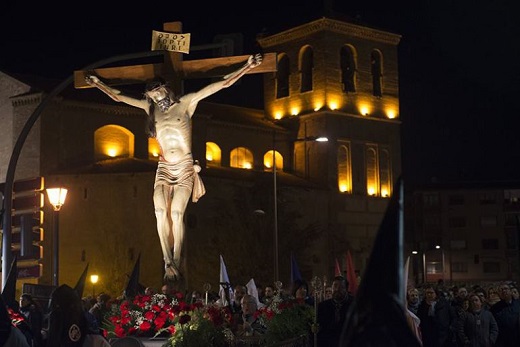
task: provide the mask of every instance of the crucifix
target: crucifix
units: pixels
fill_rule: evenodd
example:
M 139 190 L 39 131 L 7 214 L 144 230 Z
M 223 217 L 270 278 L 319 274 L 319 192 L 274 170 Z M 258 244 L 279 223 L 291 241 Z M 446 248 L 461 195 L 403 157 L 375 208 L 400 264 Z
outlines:
M 159 76 L 173 84 L 174 92 L 181 94 L 181 81 L 189 79 L 220 77 L 224 76 L 248 59 L 249 55 L 233 56 L 195 60 L 183 61 L 181 53 L 165 51 L 163 63 L 137 65 L 118 67 L 94 69 L 90 71 L 80 70 L 74 72 L 74 84 L 76 89 L 93 87 L 86 83 L 85 78 L 89 74 L 93 74 L 106 81 L 110 85 L 125 85 L 145 82 Z M 247 71 L 246 74 L 253 73 L 277 72 L 277 57 L 276 53 L 267 53 L 263 55 L 263 60 L 262 64 L 253 70 Z M 181 33 L 182 29 L 182 22 L 163 23 L 164 32 Z
M 166 281 L 181 281 L 187 264 L 182 256 L 184 233 L 184 214 L 190 195 L 194 203 L 205 193 L 205 188 L 198 174 L 202 168 L 193 159 L 191 151 L 192 137 L 191 119 L 199 101 L 219 91 L 232 85 L 245 74 L 272 72 L 276 71 L 276 53 L 262 55 L 237 56 L 187 61 L 183 61 L 180 53 L 166 51 L 164 63 L 97 69 L 90 71 L 75 71 L 75 88 L 96 87 L 117 102 L 122 102 L 141 109 L 148 115 L 149 135 L 158 141 L 161 151 L 156 173 L 153 198 L 158 232 L 164 259 Z M 182 79 L 220 77 L 222 78 L 197 91 L 182 95 Z M 137 99 L 126 95 L 112 86 L 119 84 L 143 83 L 147 82 L 145 98 Z M 164 23 L 164 31 L 171 33 L 181 33 L 182 26 L 180 22 Z

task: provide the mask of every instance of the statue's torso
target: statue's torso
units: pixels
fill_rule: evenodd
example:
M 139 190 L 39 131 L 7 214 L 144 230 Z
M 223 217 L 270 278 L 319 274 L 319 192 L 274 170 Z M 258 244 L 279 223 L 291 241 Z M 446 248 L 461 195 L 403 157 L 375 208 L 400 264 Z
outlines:
M 157 109 L 154 110 L 155 114 L 156 130 L 156 138 L 161 147 L 163 160 L 170 162 L 175 162 L 186 157 L 185 156 L 191 153 L 192 135 L 191 122 L 191 118 L 187 111 L 187 109 L 183 102 L 172 105 L 168 111 L 162 112 Z

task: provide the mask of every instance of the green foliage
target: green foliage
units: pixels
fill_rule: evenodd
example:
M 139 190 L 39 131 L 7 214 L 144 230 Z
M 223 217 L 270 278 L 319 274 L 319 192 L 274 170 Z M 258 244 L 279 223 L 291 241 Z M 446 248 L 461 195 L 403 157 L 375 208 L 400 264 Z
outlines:
M 175 333 L 163 347 L 196 347 L 200 346 L 215 347 L 229 347 L 228 338 L 230 332 L 221 326 L 217 326 L 203 314 L 203 310 L 199 310 L 191 311 L 191 320 L 183 324 L 179 323 L 175 323 Z
M 311 333 L 311 329 L 315 316 L 314 308 L 303 302 L 295 299 L 287 300 L 278 302 L 274 301 L 270 307 L 260 310 L 263 323 L 268 328 L 264 336 L 265 346 L 270 346 L 302 336 L 309 336 Z

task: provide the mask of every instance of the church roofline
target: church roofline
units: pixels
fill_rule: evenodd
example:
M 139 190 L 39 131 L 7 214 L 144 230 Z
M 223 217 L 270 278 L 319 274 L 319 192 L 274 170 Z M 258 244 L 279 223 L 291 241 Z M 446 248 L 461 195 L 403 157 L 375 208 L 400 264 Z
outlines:
M 258 38 L 258 42 L 264 48 L 282 44 L 296 39 L 308 37 L 309 35 L 323 31 L 329 31 L 342 34 L 347 34 L 354 37 L 371 40 L 388 44 L 396 45 L 399 43 L 402 36 L 397 34 L 371 28 L 324 17 L 322 18 L 302 25 L 264 38 Z

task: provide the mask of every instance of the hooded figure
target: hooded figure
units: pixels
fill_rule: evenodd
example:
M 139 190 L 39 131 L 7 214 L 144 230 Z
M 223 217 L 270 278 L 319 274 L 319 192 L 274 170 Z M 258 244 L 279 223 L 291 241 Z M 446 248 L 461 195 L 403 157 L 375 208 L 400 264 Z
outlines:
M 419 347 L 420 343 L 407 323 L 404 292 L 403 259 L 403 191 L 402 180 L 398 179 L 393 190 L 393 195 L 389 203 L 375 240 L 369 262 L 359 287 L 353 304 L 349 307 L 339 346 L 359 347 L 396 346 Z
M 81 300 L 76 290 L 69 286 L 64 284 L 55 289 L 51 295 L 50 304 L 49 325 L 47 341 L 46 347 L 78 347 L 82 346 L 88 331 L 88 326 Z

